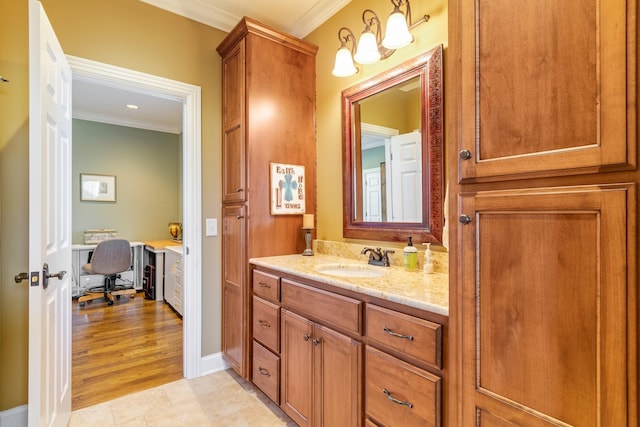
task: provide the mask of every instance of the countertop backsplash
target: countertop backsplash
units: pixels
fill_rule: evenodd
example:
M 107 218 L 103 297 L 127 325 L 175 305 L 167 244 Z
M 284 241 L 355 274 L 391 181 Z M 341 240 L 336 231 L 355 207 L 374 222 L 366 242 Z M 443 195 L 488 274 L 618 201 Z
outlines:
M 376 244 L 375 245 L 363 243 L 351 243 L 321 240 L 314 240 L 312 246 L 315 253 L 336 256 L 364 261 L 367 260 L 368 255 L 362 255 L 361 252 L 364 247 L 380 247 L 386 249 L 394 250 L 395 253 L 388 255 L 391 265 L 402 267 L 403 258 L 402 249 L 395 246 L 387 246 Z M 448 274 L 449 268 L 449 256 L 448 252 L 443 246 L 431 244 L 431 249 L 434 260 L 434 272 Z M 424 263 L 424 257 L 426 246 L 420 245 L 416 245 L 418 252 L 418 268 L 422 270 Z

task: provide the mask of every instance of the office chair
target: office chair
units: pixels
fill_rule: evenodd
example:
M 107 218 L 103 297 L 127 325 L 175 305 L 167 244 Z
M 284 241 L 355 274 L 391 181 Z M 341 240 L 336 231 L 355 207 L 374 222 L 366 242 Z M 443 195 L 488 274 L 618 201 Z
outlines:
M 136 292 L 134 288 L 122 286 L 116 286 L 116 281 L 118 274 L 130 269 L 131 265 L 131 250 L 129 241 L 124 239 L 114 239 L 103 240 L 97 245 L 89 262 L 81 267 L 89 274 L 98 274 L 105 275 L 105 281 L 103 287 L 90 290 L 78 298 L 79 306 L 84 307 L 86 301 L 91 301 L 95 299 L 103 298 L 107 301 L 107 305 L 113 305 L 115 296 L 119 299 L 121 295 L 129 295 L 132 299 Z

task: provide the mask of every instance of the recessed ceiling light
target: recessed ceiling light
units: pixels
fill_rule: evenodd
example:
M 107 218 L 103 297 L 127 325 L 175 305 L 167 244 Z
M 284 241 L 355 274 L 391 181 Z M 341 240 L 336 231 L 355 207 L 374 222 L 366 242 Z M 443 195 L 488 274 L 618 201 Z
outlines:
M 128 104 L 125 106 L 129 109 L 136 110 L 140 108 L 137 105 L 133 104 Z

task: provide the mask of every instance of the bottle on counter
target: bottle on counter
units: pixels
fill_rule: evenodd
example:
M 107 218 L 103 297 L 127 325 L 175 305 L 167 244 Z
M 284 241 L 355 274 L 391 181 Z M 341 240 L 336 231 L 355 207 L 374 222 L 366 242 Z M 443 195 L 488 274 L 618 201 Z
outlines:
M 406 271 L 413 271 L 417 270 L 417 249 L 413 245 L 411 236 L 409 236 L 407 246 L 403 250 L 403 266 Z
M 427 246 L 424 257 L 424 264 L 423 269 L 424 273 L 428 273 L 429 274 L 434 273 L 434 261 L 432 252 L 430 248 L 431 243 L 424 243 L 422 244 Z

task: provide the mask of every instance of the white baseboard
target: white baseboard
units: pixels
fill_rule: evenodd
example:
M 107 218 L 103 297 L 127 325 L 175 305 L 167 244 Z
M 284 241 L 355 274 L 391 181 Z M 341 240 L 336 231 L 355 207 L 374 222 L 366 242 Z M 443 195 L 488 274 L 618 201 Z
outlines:
M 21 405 L 21 406 L 9 409 L 4 411 L 0 411 L 0 427 L 26 427 L 28 423 L 28 405 Z
M 224 360 L 221 352 L 210 355 L 201 358 L 200 372 L 202 376 L 223 370 L 230 368 L 230 364 Z

